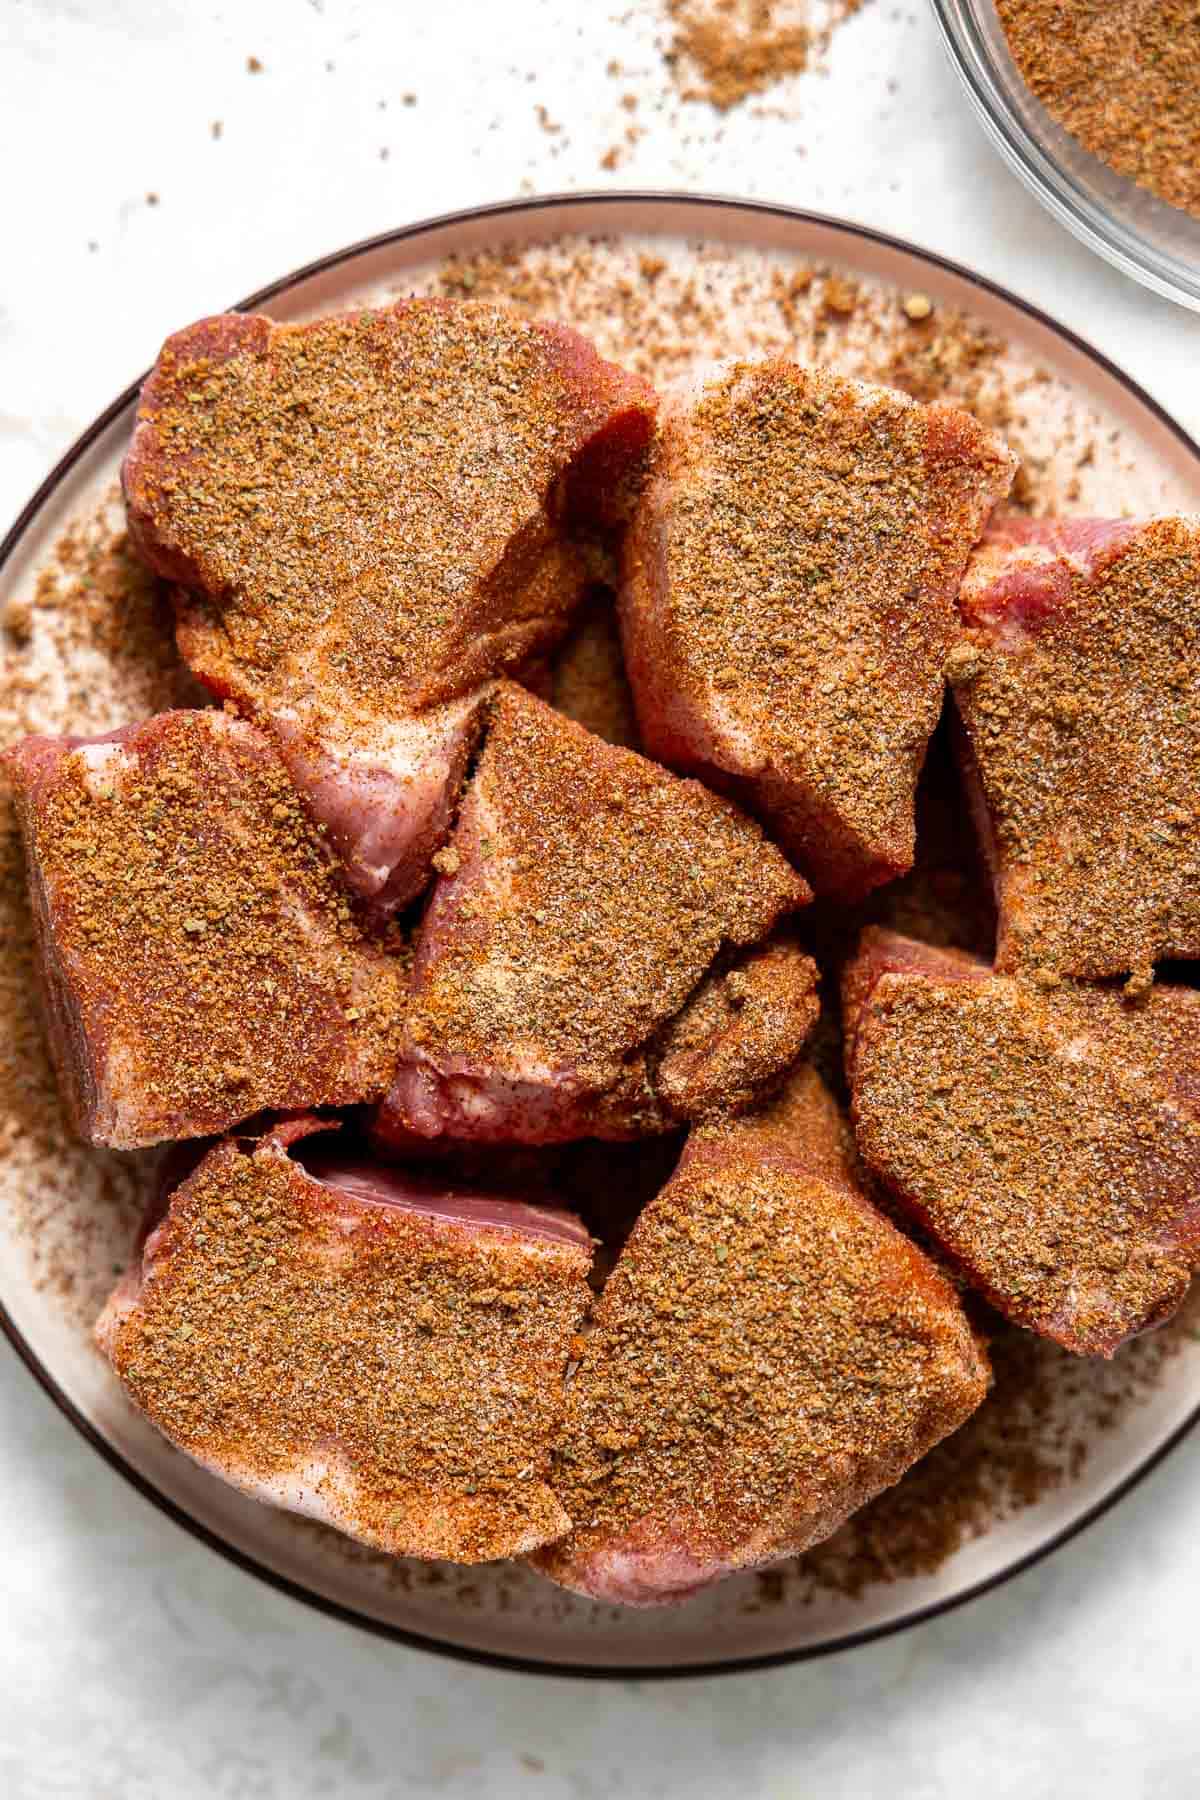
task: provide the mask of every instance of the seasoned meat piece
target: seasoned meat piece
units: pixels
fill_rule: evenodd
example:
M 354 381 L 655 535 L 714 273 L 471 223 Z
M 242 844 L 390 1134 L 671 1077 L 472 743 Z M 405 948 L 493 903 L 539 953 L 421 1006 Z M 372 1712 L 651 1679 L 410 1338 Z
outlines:
M 637 508 L 625 555 L 621 615 L 627 662 L 645 748 L 670 766 L 700 775 L 760 816 L 819 892 L 854 899 L 912 865 L 914 794 L 922 759 L 941 707 L 943 666 L 954 635 L 957 584 L 992 507 L 1009 489 L 1016 463 L 1002 441 L 961 410 L 943 404 L 919 405 L 898 392 L 777 361 L 735 364 L 699 393 L 674 403 L 663 424 L 656 471 Z
M 854 1120 L 862 1159 L 980 1290 L 1007 1316 L 1080 1354 L 1111 1355 L 1126 1338 L 1168 1317 L 1179 1304 L 1200 1261 L 1200 991 L 1161 984 L 1133 1006 L 1116 989 L 1067 983 L 1047 988 L 1001 975 L 962 952 L 937 950 L 881 932 L 868 932 L 847 977 L 845 1001 Z
M 124 1148 L 219 1132 L 260 1110 L 369 1101 L 383 1093 L 394 1065 L 406 987 L 401 962 L 363 937 L 335 860 L 313 825 L 270 740 L 248 724 L 214 711 L 169 713 L 98 739 L 30 738 L 6 755 L 23 824 L 50 1040 L 75 1129 L 90 1142 Z
M 500 684 L 483 748 L 416 942 L 412 1001 L 400 1070 L 379 1120 L 382 1134 L 539 1143 L 585 1136 L 619 1137 L 668 1128 L 680 1111 L 707 1110 L 716 1064 L 707 1070 L 699 1026 L 676 1018 L 693 1001 L 707 1010 L 706 1040 L 732 1095 L 741 1099 L 787 1068 L 812 1020 L 815 966 L 794 949 L 728 975 L 745 989 L 746 1021 L 734 1026 L 730 1007 L 695 993 L 719 955 L 761 943 L 779 917 L 807 899 L 807 888 L 752 822 L 693 782 L 681 781 L 636 754 L 604 743 L 516 686 Z M 665 1084 L 657 1082 L 658 1034 L 664 1031 Z
M 625 673 L 619 632 L 610 592 L 601 590 L 582 613 L 548 668 L 545 683 L 528 684 L 559 711 L 607 741 L 630 749 L 640 749 L 632 696 Z
M 180 584 L 178 634 L 183 656 L 217 695 L 232 699 L 273 731 L 317 818 L 329 825 L 357 888 L 390 909 L 418 892 L 447 826 L 470 743 L 471 695 L 492 675 L 519 665 L 560 638 L 592 575 L 593 536 L 624 509 L 653 427 L 654 397 L 647 384 L 606 362 L 576 333 L 491 304 L 409 299 L 390 307 L 285 326 L 259 316 L 223 315 L 169 338 L 145 387 L 123 477 L 131 534 L 152 567 Z
M 944 982 L 985 980 L 992 975 L 992 969 L 983 959 L 960 948 L 930 944 L 882 927 L 870 926 L 861 933 L 855 956 L 848 961 L 842 973 L 842 1017 L 847 1079 L 853 1081 L 855 1047 L 864 1009 L 876 983 L 886 974 L 910 974 Z
M 423 1180 L 327 1152 L 306 1169 L 289 1155 L 288 1143 L 323 1124 L 293 1121 L 254 1145 L 226 1138 L 182 1184 L 99 1320 L 96 1337 L 132 1400 L 171 1441 L 215 1474 L 256 1498 L 312 1516 L 368 1544 L 396 1554 L 473 1563 L 519 1555 L 561 1534 L 570 1522 L 546 1481 L 551 1441 L 561 1416 L 569 1347 L 588 1300 L 589 1237 L 573 1215 Z
M 992 886 L 968 810 L 963 803 L 962 784 L 952 741 L 955 722 L 950 708 L 931 742 L 919 785 L 916 802 L 917 846 L 913 868 L 902 878 L 871 895 L 866 911 L 857 916 L 849 909 L 839 909 L 838 916 L 846 929 L 848 955 L 853 954 L 860 929 L 869 922 L 929 942 L 965 948 L 991 959 L 995 942 L 995 910 Z
M 599 1301 L 573 1380 L 550 1478 L 574 1529 L 532 1559 L 553 1580 L 601 1599 L 645 1606 L 683 1598 L 727 1574 L 801 1552 L 825 1537 L 975 1411 L 989 1386 L 987 1362 L 948 1283 L 916 1248 L 872 1208 L 854 1183 L 852 1151 L 835 1105 L 813 1070 L 802 1067 L 766 1115 L 694 1129 L 676 1174 L 639 1219 Z
M 697 1119 L 716 1113 L 738 1113 L 755 1105 L 794 1063 L 818 1020 L 817 965 L 801 951 L 790 933 L 780 930 L 763 944 L 740 953 L 728 967 L 710 970 L 680 1013 L 657 1036 L 654 1047 L 653 1083 L 660 1102 L 676 1120 Z
M 340 856 L 348 883 L 371 903 L 372 912 L 383 919 L 422 891 L 430 878 L 433 857 L 448 837 L 470 760 L 478 746 L 486 706 L 487 688 L 417 713 L 366 722 L 351 710 L 337 720 L 327 719 L 319 731 L 306 731 L 296 710 L 281 707 L 271 720 L 273 736 L 292 778 Z M 322 691 L 323 675 L 312 691 Z
M 1147 971 L 1156 959 L 1200 956 L 1200 517 L 1123 521 L 1036 521 L 1006 517 L 997 522 L 974 559 L 960 597 L 965 633 L 951 659 L 964 768 L 984 848 L 992 867 L 999 912 L 997 967 L 1008 974 L 1039 967 L 1088 978 Z

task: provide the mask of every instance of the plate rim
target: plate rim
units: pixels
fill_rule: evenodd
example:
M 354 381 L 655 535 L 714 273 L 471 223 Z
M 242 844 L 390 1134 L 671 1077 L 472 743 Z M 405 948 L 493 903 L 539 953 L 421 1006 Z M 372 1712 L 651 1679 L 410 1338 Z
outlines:
M 287 1597 L 340 1622 L 405 1647 L 471 1665 L 559 1679 L 664 1681 L 744 1674 L 835 1655 L 890 1637 L 957 1610 L 1023 1574 L 1094 1524 L 1144 1481 L 1200 1422 L 1200 1401 L 1140 1463 L 1075 1519 L 1002 1568 L 957 1592 L 878 1624 L 842 1634 L 822 1643 L 754 1655 L 675 1665 L 556 1662 L 462 1645 L 379 1619 L 325 1595 L 258 1560 L 196 1518 L 139 1471 L 75 1405 L 0 1302 L 0 1329 L 25 1368 L 84 1441 L 147 1502 L 210 1550 Z M 325 254 L 259 288 L 228 310 L 249 312 L 301 283 L 366 253 L 387 248 L 448 227 L 585 205 L 612 208 L 660 204 L 675 208 L 728 209 L 814 226 L 916 258 L 1012 306 L 1083 354 L 1119 384 L 1200 462 L 1200 446 L 1168 411 L 1101 350 L 1047 312 L 997 282 L 911 240 L 817 210 L 724 194 L 663 189 L 587 189 L 503 200 L 445 212 L 372 235 Z M 128 385 L 69 446 L 34 491 L 0 540 L 0 576 L 36 515 L 101 435 L 138 398 L 145 372 Z

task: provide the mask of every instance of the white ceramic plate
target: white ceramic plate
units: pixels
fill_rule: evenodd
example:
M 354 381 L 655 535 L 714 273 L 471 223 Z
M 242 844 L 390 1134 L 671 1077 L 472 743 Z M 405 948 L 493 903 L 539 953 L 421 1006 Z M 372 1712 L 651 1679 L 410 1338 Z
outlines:
M 1120 1370 L 1092 1376 L 1063 1358 L 1063 1417 L 1089 1451 L 1083 1472 L 966 1543 L 935 1572 L 877 1584 L 854 1596 L 787 1576 L 767 1587 L 752 1576 L 735 1579 L 678 1608 L 640 1614 L 592 1606 L 519 1569 L 452 1570 L 374 1558 L 323 1530 L 244 1500 L 173 1451 L 128 1405 L 89 1342 L 89 1315 L 127 1249 L 128 1216 L 149 1172 L 130 1158 L 97 1157 L 44 1137 L 12 1143 L 0 1162 L 0 1303 L 4 1330 L 49 1394 L 101 1454 L 166 1513 L 241 1566 L 345 1620 L 442 1652 L 541 1671 L 656 1675 L 739 1668 L 830 1651 L 904 1626 L 966 1600 L 1043 1556 L 1112 1504 L 1180 1439 L 1200 1411 L 1200 1346 L 1188 1331 L 1135 1403 L 1121 1404 L 1109 1429 L 1096 1429 L 1097 1384 L 1120 1379 Z M 1092 433 L 1068 492 L 1079 508 L 1200 506 L 1200 450 L 1112 365 L 1049 319 L 968 273 L 878 234 L 782 208 L 704 198 L 608 194 L 489 208 L 397 231 L 302 269 L 245 303 L 286 321 L 429 284 L 441 260 L 600 234 L 612 241 L 605 281 L 622 255 L 652 283 L 657 261 L 700 271 L 699 292 L 723 291 L 722 348 L 735 353 L 762 347 L 753 308 L 763 309 L 768 273 L 835 264 L 888 305 L 917 290 L 934 301 L 936 317 L 958 307 L 1005 340 L 1028 373 L 1026 413 L 1072 410 Z M 63 459 L 0 546 L 0 577 L 6 597 L 28 593 L 66 525 L 92 513 L 112 484 L 131 427 L 135 390 L 118 399 Z M 69 728 L 76 670 L 46 680 L 43 723 Z M 618 283 L 601 347 L 621 351 L 622 310 Z M 572 319 L 573 278 L 562 282 L 562 317 Z M 1027 443 L 1037 440 L 1038 419 L 1021 415 Z M 741 317 L 738 296 L 748 283 L 753 292 Z M 710 352 L 697 328 L 697 359 Z M 93 657 L 87 679 L 104 679 Z M 596 307 L 581 326 L 596 330 Z

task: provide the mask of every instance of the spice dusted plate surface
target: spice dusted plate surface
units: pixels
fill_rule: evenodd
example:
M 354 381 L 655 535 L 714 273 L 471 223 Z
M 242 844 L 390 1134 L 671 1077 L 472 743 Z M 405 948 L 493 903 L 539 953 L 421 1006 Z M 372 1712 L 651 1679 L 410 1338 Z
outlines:
M 1090 247 L 1140 282 L 1186 305 L 1200 308 L 1200 197 L 1196 175 L 1200 122 L 1196 99 L 1200 46 L 1186 10 L 1165 0 L 1134 9 L 1107 5 L 1098 0 L 1065 9 L 1033 0 L 932 0 L 950 56 L 986 128 L 1013 168 L 1056 217 Z M 1049 15 L 1070 15 L 1070 29 L 1048 30 Z
M 517 1564 L 464 1568 L 386 1558 L 312 1523 L 255 1505 L 171 1449 L 126 1402 L 91 1343 L 91 1327 L 119 1271 L 159 1164 L 158 1152 L 88 1152 L 65 1132 L 32 998 L 30 939 L 14 824 L 6 811 L 0 1086 L 0 1296 L 16 1346 L 92 1441 L 160 1504 L 229 1555 L 343 1617 L 454 1652 L 548 1669 L 677 1672 L 813 1653 L 900 1625 L 971 1595 L 1043 1552 L 1112 1500 L 1187 1427 L 1197 1406 L 1196 1319 L 1187 1307 L 1169 1327 L 1124 1348 L 1112 1362 L 1082 1361 L 1009 1327 L 991 1325 L 995 1391 L 967 1424 L 826 1543 L 800 1560 L 732 1579 L 677 1607 L 638 1614 L 560 1591 Z M 337 257 L 256 300 L 256 308 L 283 322 L 412 293 L 506 300 L 574 326 L 626 367 L 665 385 L 725 355 L 781 354 L 964 405 L 1005 435 L 1023 461 L 1016 499 L 1030 509 L 1097 514 L 1198 509 L 1198 452 L 1116 373 L 1052 325 L 967 276 L 870 234 L 785 212 L 730 203 L 615 197 L 497 209 L 422 228 Z M 133 418 L 127 397 L 93 431 L 42 492 L 4 548 L 3 744 L 31 731 L 96 734 L 197 697 L 163 627 L 163 595 L 126 548 L 113 484 Z M 975 950 L 961 854 L 927 806 L 917 873 L 872 902 L 882 923 L 933 933 L 942 906 L 947 940 Z M 578 1162 L 575 1197 L 591 1224 L 616 1184 L 661 1186 L 670 1166 L 646 1172 L 622 1149 Z M 606 705 L 608 650 L 598 628 L 555 676 L 577 717 Z

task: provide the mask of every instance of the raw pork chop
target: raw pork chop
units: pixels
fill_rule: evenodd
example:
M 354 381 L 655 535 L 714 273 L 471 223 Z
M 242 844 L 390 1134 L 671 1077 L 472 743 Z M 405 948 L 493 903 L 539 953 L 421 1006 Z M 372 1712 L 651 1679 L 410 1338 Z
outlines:
M 640 500 L 627 546 L 621 606 L 627 661 L 646 749 L 672 767 L 701 775 L 759 815 L 819 891 L 853 899 L 910 867 L 914 849 L 913 796 L 925 748 L 940 712 L 944 663 L 955 631 L 955 596 L 970 550 L 1013 477 L 1016 461 L 1000 439 L 953 406 L 918 404 L 894 391 L 777 361 L 732 365 L 697 396 L 677 402 L 664 421 L 657 471 Z
M 67 738 L 28 738 L 5 758 L 18 790 L 50 1035 L 62 1087 L 77 1131 L 93 1143 L 123 1148 L 218 1132 L 261 1109 L 367 1101 L 384 1091 L 394 1062 L 405 989 L 399 959 L 385 955 L 362 936 L 334 859 L 304 808 L 271 742 L 251 726 L 215 711 L 169 713 L 92 741 Z
M 123 476 L 131 533 L 153 568 L 180 583 L 178 637 L 184 657 L 215 693 L 242 706 L 273 731 L 316 816 L 328 826 L 357 888 L 389 909 L 418 892 L 449 822 L 457 784 L 473 747 L 480 684 L 559 639 L 591 576 L 594 534 L 620 513 L 653 428 L 654 397 L 647 384 L 606 362 L 577 334 L 492 304 L 407 299 L 387 309 L 281 326 L 259 316 L 226 315 L 203 321 L 169 339 L 145 388 Z
M 1136 971 L 1141 982 L 1156 958 L 1200 956 L 1200 517 L 1137 521 L 1001 519 L 974 559 L 960 597 L 966 635 L 951 659 L 966 774 L 984 846 L 991 863 L 999 909 L 998 968 L 1010 973 L 1039 966 L 1090 978 Z
M 1115 989 L 1069 984 L 1047 988 L 1000 975 L 965 953 L 940 950 L 869 930 L 846 980 L 845 1011 L 857 1141 L 865 1162 L 988 1298 L 1009 1317 L 1080 1354 L 1111 1355 L 1125 1339 L 1171 1315 L 1200 1263 L 1200 991 L 1157 984 L 1140 1005 L 1129 1005 Z
M 835 1104 L 812 1069 L 802 1067 L 766 1116 L 695 1129 L 675 1176 L 641 1216 L 599 1300 L 573 1381 L 550 1479 L 575 1527 L 565 1539 L 536 1553 L 535 1565 L 557 1582 L 607 1601 L 646 1606 L 682 1598 L 736 1570 L 796 1554 L 822 1539 L 974 1412 L 989 1386 L 987 1363 L 949 1284 L 923 1255 L 872 1208 L 854 1182 L 851 1150 Z
M 805 886 L 752 822 L 696 783 L 679 780 L 633 752 L 610 746 L 510 683 L 499 685 L 483 749 L 417 938 L 411 1006 L 401 1067 L 379 1121 L 383 1135 L 546 1142 L 582 1136 L 634 1136 L 706 1107 L 715 1083 L 703 1067 L 702 1038 L 719 1065 L 720 1083 L 736 1094 L 784 1072 L 815 1018 L 815 966 L 793 946 L 727 974 L 723 994 L 702 987 L 718 959 L 760 944 L 779 917 L 808 898 Z M 679 1015 L 690 1004 L 704 1012 L 701 1028 Z
M 226 1138 L 179 1188 L 98 1322 L 97 1339 L 134 1402 L 171 1441 L 217 1475 L 255 1497 L 319 1519 L 362 1541 L 395 1554 L 476 1562 L 515 1556 L 560 1535 L 570 1523 L 547 1482 L 550 1444 L 560 1419 L 569 1346 L 588 1299 L 589 1236 L 573 1215 L 426 1181 L 327 1153 L 307 1171 L 288 1155 L 288 1142 L 323 1125 L 312 1119 L 283 1126 L 254 1146 Z

